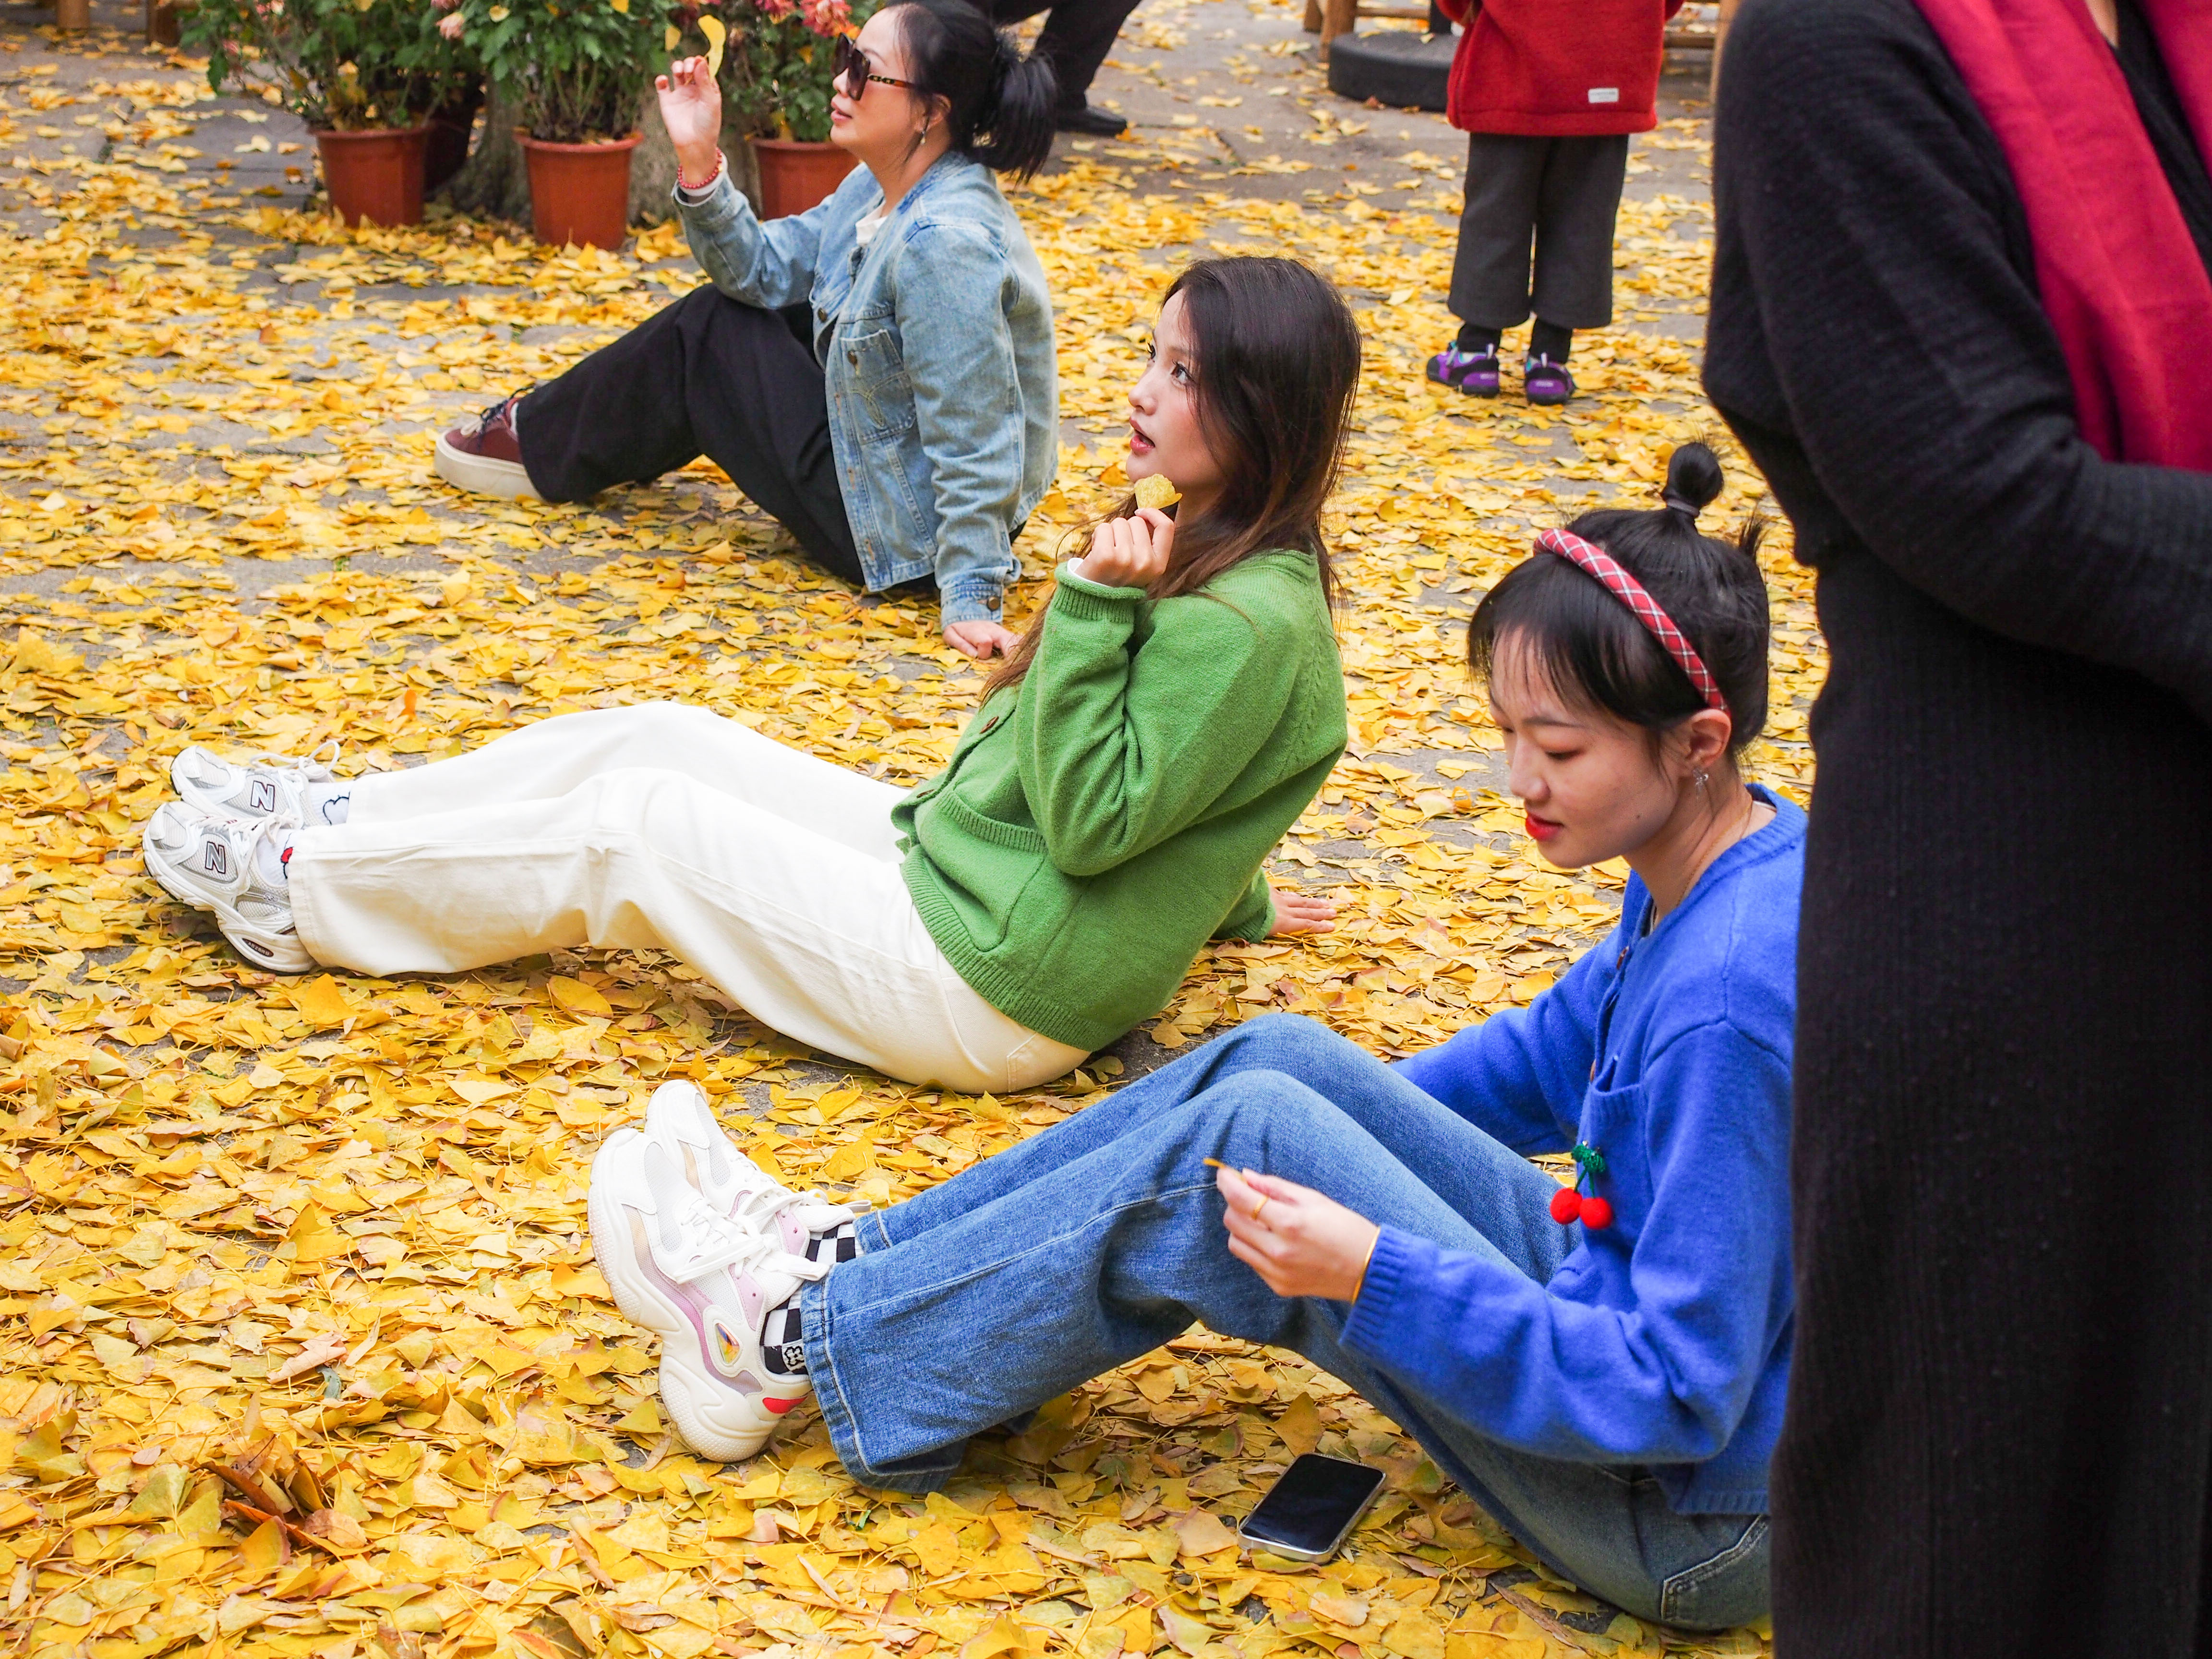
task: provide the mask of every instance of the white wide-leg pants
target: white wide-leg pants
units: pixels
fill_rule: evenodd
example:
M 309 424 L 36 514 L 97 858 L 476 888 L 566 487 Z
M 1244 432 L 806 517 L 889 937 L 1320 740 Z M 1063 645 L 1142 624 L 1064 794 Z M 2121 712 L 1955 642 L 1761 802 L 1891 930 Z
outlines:
M 801 1042 L 908 1080 L 968 1092 L 1019 1091 L 1066 1073 L 1085 1053 L 1028 1030 L 990 1006 L 963 980 L 930 938 L 904 885 L 890 813 L 902 791 L 793 750 L 703 709 L 666 702 L 564 715 L 525 727 L 465 757 L 355 780 L 346 823 L 299 831 L 289 871 L 298 937 L 318 962 L 374 975 L 460 971 L 562 947 L 662 948 L 676 952 L 758 1020 Z

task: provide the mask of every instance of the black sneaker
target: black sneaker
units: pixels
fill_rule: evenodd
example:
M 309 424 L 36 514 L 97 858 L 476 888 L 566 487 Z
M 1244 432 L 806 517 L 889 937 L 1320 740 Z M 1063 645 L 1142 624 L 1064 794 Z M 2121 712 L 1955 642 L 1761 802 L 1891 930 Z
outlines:
M 1125 118 L 1107 110 L 1090 106 L 1087 102 L 1061 108 L 1054 116 L 1057 131 L 1097 137 L 1116 137 L 1127 132 L 1128 125 Z

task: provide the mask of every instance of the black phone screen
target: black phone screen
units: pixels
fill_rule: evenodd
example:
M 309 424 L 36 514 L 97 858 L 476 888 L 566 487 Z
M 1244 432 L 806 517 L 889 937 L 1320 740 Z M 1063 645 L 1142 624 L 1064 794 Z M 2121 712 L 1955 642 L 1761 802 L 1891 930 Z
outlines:
M 1257 1545 L 1279 1545 L 1302 1553 L 1320 1554 L 1332 1550 L 1384 1479 L 1382 1471 L 1363 1464 L 1310 1453 L 1297 1456 L 1241 1525 L 1242 1534 Z

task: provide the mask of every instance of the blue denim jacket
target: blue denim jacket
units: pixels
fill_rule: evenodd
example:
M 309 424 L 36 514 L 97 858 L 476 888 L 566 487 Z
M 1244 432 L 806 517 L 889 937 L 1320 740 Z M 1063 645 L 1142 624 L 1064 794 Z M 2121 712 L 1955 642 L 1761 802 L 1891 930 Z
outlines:
M 678 201 L 691 250 L 719 289 L 739 301 L 772 309 L 805 301 L 813 307 L 815 350 L 824 368 L 833 447 L 847 514 L 870 592 L 934 573 L 945 623 L 1000 620 L 1003 589 L 1018 571 L 1010 539 L 1050 487 L 1059 459 L 1056 369 L 1049 299 L 1041 264 L 989 168 L 947 154 L 912 187 L 867 248 L 860 247 L 854 227 L 882 204 L 882 191 L 866 168 L 856 168 L 829 200 L 804 214 L 762 222 L 725 171 L 703 202 Z

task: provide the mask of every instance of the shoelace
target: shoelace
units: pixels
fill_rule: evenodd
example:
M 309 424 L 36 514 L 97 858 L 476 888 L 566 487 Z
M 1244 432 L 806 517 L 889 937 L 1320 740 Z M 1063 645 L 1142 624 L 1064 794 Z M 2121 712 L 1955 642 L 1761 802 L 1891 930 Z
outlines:
M 857 1212 L 849 1206 L 779 1186 L 750 1190 L 740 1195 L 733 1218 L 743 1218 L 739 1224 L 766 1233 L 787 1209 L 816 1204 L 826 1210 L 836 1211 L 849 1218 Z
M 478 436 L 482 435 L 500 421 L 514 401 L 514 397 L 510 395 L 486 409 L 479 416 Z
M 263 757 L 258 763 L 266 766 L 297 787 L 309 783 L 325 781 L 334 776 L 334 768 L 342 752 L 340 740 L 334 737 L 325 741 L 304 757 Z M 322 758 L 326 750 L 330 757 L 326 760 Z
M 679 1273 L 670 1273 L 678 1282 L 689 1283 L 722 1268 L 744 1269 L 773 1263 L 778 1270 L 810 1281 L 826 1276 L 830 1264 L 812 1262 L 783 1251 L 775 1241 L 718 1213 L 694 1190 L 684 1200 L 675 1218 L 676 1229 L 690 1252 Z
M 253 860 L 257 856 L 261 842 L 280 832 L 295 831 L 303 826 L 301 818 L 297 814 L 283 813 L 257 819 L 227 818 L 222 821 L 232 829 L 234 845 L 242 860 Z

